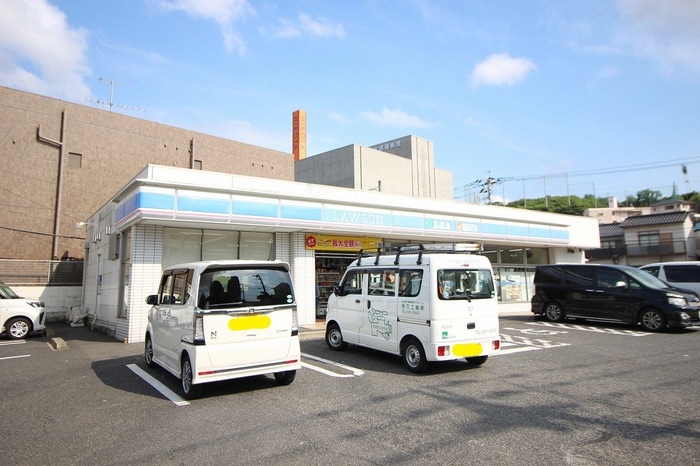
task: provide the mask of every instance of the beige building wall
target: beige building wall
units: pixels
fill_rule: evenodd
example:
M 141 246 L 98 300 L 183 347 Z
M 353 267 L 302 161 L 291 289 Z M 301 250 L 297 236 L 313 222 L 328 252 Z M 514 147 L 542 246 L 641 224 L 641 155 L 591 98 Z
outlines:
M 373 190 L 385 193 L 416 197 L 453 200 L 453 183 L 451 171 L 436 168 L 434 164 L 434 154 L 432 142 L 416 136 L 410 135 L 369 147 L 357 145 L 347 146 L 300 160 L 295 163 L 295 181 L 356 189 L 365 191 Z
M 294 162 L 291 153 L 277 151 L 90 107 L 41 96 L 0 86 L 0 189 L 0 259 L 21 259 L 42 260 L 56 258 L 83 258 L 86 229 L 76 228 L 76 224 L 85 221 L 148 164 L 155 164 L 294 181 Z M 57 221 L 57 240 L 54 245 L 57 206 L 60 211 Z M 62 159 L 62 171 L 58 161 Z

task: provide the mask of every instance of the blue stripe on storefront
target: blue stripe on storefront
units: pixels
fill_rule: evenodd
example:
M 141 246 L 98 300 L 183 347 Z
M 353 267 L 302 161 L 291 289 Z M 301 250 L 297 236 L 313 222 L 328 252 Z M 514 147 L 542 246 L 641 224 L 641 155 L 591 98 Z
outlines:
M 424 226 L 424 217 L 407 216 L 395 214 L 392 217 L 392 226 L 399 228 L 404 228 L 422 230 Z
M 271 203 L 234 200 L 232 206 L 229 200 L 189 197 L 177 197 L 178 210 L 219 215 L 228 214 L 230 209 L 234 215 L 295 220 L 302 220 L 310 222 L 328 222 L 368 227 L 385 226 L 413 230 L 418 234 L 429 232 L 448 231 L 526 238 L 543 238 L 566 241 L 571 238 L 566 228 L 532 226 L 525 224 L 507 224 L 483 222 L 479 223 L 457 221 L 387 213 L 378 213 L 359 210 L 316 207 L 308 206 L 282 205 Z M 139 209 L 174 211 L 175 206 L 175 196 L 171 194 L 144 192 L 138 192 L 115 210 L 115 221 L 125 218 Z
M 178 196 L 178 211 L 184 211 L 205 213 L 218 214 L 229 214 L 230 201 L 226 199 L 213 199 L 188 197 Z
M 278 217 L 279 211 L 278 204 L 274 204 L 246 201 L 234 201 L 232 212 L 234 215 L 253 216 L 270 218 L 270 217 L 274 218 Z
M 308 207 L 302 206 L 282 205 L 280 210 L 282 218 L 289 219 L 311 221 L 316 221 L 320 222 L 323 218 L 322 213 L 322 209 L 319 207 Z

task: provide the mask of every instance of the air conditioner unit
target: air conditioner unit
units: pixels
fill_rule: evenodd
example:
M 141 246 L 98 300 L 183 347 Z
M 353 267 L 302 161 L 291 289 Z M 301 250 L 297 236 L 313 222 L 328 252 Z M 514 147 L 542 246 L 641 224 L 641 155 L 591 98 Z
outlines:
M 71 327 L 75 327 L 84 326 L 85 322 L 85 318 L 87 314 L 83 312 L 82 306 L 74 306 L 66 309 L 66 320 L 70 325 Z

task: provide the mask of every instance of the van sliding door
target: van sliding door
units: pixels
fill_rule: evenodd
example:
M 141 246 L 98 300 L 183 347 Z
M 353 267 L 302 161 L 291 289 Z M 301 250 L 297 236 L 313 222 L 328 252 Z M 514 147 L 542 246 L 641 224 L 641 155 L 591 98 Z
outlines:
M 394 353 L 398 352 L 397 328 L 398 288 L 397 269 L 372 269 L 368 275 L 369 280 L 368 287 L 367 300 L 364 312 L 364 317 L 360 334 L 360 343 L 365 345 Z

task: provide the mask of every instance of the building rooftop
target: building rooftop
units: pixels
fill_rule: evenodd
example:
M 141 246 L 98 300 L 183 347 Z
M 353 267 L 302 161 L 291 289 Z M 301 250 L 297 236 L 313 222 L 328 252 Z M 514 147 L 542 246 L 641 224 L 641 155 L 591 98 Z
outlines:
M 671 212 L 634 216 L 627 218 L 620 224 L 621 228 L 645 226 L 652 225 L 657 225 L 673 223 L 680 223 L 685 221 L 690 214 L 688 211 L 675 211 Z
M 600 238 L 622 237 L 625 233 L 619 223 L 609 223 L 607 224 L 599 224 L 599 234 Z

